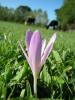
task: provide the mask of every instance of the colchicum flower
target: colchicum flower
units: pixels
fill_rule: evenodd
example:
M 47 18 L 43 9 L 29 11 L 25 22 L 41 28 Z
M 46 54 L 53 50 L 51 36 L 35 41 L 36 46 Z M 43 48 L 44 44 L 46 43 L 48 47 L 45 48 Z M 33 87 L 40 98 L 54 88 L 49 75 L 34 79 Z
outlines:
M 31 32 L 33 31 L 29 30 L 26 32 L 26 46 L 27 54 L 20 43 L 20 46 L 29 64 L 33 74 L 34 82 L 34 94 L 36 97 L 37 93 L 37 79 L 39 74 L 42 67 L 49 55 L 52 50 L 54 42 L 55 42 L 56 38 L 56 33 L 54 33 L 49 42 L 46 48 L 46 40 L 42 40 L 41 36 L 39 31 Z

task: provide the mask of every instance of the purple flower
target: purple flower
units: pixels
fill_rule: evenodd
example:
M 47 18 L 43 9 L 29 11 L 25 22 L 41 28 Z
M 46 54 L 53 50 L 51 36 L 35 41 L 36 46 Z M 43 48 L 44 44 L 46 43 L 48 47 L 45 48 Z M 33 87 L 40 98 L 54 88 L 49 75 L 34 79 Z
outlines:
M 46 40 L 42 40 L 41 36 L 39 31 L 31 32 L 33 31 L 29 30 L 26 32 L 26 46 L 27 54 L 20 43 L 20 46 L 29 64 L 33 74 L 34 80 L 34 93 L 36 96 L 37 92 L 37 86 L 36 88 L 37 83 L 37 79 L 43 64 L 44 64 L 50 53 L 52 51 L 53 45 L 56 39 L 56 33 L 54 33 L 49 42 L 47 46 L 46 45 Z

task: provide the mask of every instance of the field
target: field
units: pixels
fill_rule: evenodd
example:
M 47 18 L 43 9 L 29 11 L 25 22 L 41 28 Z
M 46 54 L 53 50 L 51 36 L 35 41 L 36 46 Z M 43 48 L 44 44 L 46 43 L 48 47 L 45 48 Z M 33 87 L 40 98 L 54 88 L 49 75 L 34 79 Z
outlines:
M 0 98 L 5 98 L 4 100 L 11 98 L 18 98 L 16 97 L 25 98 L 32 98 L 33 96 L 33 80 L 32 73 L 28 64 L 19 46 L 19 42 L 20 40 L 22 44 L 25 49 L 25 33 L 27 29 L 32 29 L 32 31 L 39 30 L 43 38 L 46 38 L 47 42 L 55 31 L 56 33 L 57 33 L 57 37 L 53 50 L 48 58 L 48 59 L 43 67 L 43 68 L 40 73 L 38 81 L 38 98 L 45 98 L 56 99 L 75 100 L 75 31 L 68 31 L 64 32 L 55 30 L 56 31 L 51 30 L 49 29 L 47 30 L 46 28 L 33 25 L 29 26 L 29 25 L 18 24 L 14 23 L 0 21 Z

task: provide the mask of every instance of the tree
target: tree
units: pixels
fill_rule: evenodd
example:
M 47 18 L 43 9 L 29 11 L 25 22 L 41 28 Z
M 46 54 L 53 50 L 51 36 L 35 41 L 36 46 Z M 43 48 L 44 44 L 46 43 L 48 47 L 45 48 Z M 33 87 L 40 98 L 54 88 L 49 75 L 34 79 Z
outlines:
M 0 6 L 0 20 L 9 21 L 13 21 L 14 19 L 14 10 L 12 9 L 7 8 L 9 7 L 4 7 Z
M 48 15 L 46 11 L 42 11 L 42 9 L 39 9 L 34 11 L 35 15 L 36 23 L 37 24 L 45 25 L 48 21 Z
M 59 21 L 61 26 L 61 28 L 65 30 L 67 29 L 70 28 L 69 25 L 71 26 L 71 25 L 73 25 L 73 23 L 75 23 L 75 0 L 64 0 L 64 3 L 63 6 L 61 8 L 56 10 L 56 15 L 57 15 L 57 18 Z M 71 28 L 72 28 L 72 27 Z
M 31 8 L 27 6 L 18 6 L 20 7 L 16 8 L 15 13 L 15 21 L 19 22 L 17 21 L 21 22 L 24 22 L 26 17 L 28 13 L 28 12 L 32 12 Z

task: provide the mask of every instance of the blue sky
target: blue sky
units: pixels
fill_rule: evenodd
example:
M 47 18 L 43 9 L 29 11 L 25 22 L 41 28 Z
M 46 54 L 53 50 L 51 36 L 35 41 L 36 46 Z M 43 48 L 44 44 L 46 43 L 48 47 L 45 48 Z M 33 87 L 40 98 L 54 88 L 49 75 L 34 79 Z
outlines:
M 32 10 L 41 8 L 43 10 L 47 11 L 48 15 L 48 18 L 51 20 L 56 18 L 56 16 L 54 10 L 61 7 L 63 3 L 63 0 L 0 0 L 0 4 L 4 6 L 6 6 L 10 8 L 15 8 L 19 6 L 20 5 L 29 5 L 27 6 L 31 7 Z

